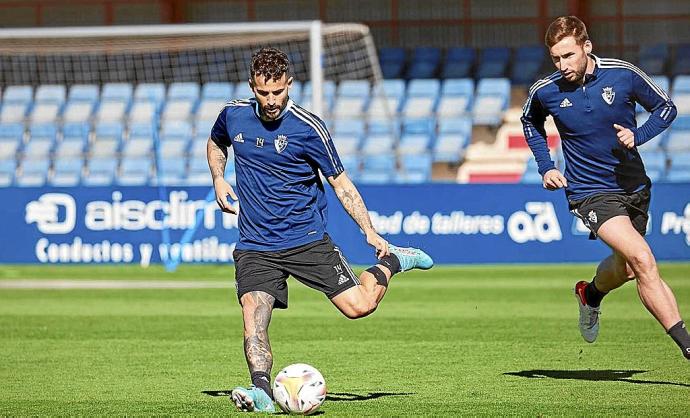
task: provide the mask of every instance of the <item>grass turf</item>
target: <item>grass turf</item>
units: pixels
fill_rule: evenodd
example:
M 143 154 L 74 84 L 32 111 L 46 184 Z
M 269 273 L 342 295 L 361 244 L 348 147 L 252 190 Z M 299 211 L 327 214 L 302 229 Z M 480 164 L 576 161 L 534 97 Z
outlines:
M 602 330 L 596 344 L 585 344 L 577 330 L 577 307 L 570 290 L 576 280 L 591 277 L 593 265 L 437 267 L 429 272 L 411 272 L 394 279 L 386 299 L 371 317 L 355 321 L 345 320 L 323 296 L 290 279 L 290 310 L 274 312 L 270 333 L 274 354 L 274 373 L 287 364 L 304 361 L 320 369 L 327 381 L 330 396 L 321 409 L 327 416 L 570 415 L 609 415 L 686 416 L 690 403 L 690 363 L 682 358 L 677 347 L 641 305 L 632 282 L 607 297 L 603 305 Z M 26 290 L 0 289 L 0 415 L 225 415 L 235 413 L 224 392 L 249 381 L 243 354 L 241 315 L 232 287 L 217 289 L 122 289 Z M 185 266 L 170 275 L 158 267 L 44 267 L 0 266 L 0 279 L 115 279 L 232 281 L 232 268 L 215 266 Z M 661 264 L 661 272 L 676 293 L 682 313 L 690 320 L 690 264 Z

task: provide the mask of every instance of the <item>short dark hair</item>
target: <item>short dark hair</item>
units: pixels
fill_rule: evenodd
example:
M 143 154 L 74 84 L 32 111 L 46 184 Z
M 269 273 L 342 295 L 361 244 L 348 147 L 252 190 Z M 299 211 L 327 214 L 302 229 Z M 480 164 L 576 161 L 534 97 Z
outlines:
M 288 56 L 282 51 L 276 48 L 270 47 L 264 47 L 253 53 L 250 68 L 250 74 L 252 79 L 260 75 L 264 76 L 267 81 L 272 79 L 278 81 L 285 73 L 290 78 L 290 62 Z
M 577 45 L 583 45 L 589 38 L 585 24 L 580 19 L 575 16 L 561 16 L 552 22 L 548 28 L 545 35 L 545 43 L 548 49 L 568 36 L 572 36 L 575 38 Z

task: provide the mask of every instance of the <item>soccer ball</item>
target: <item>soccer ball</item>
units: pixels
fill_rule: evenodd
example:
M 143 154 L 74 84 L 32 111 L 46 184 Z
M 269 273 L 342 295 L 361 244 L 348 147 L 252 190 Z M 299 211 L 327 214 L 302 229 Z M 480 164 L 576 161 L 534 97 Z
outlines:
M 308 415 L 315 412 L 325 400 L 327 391 L 325 380 L 319 371 L 310 365 L 298 363 L 290 365 L 284 368 L 276 375 L 273 386 L 273 393 L 275 400 L 283 411 L 287 413 L 294 414 Z

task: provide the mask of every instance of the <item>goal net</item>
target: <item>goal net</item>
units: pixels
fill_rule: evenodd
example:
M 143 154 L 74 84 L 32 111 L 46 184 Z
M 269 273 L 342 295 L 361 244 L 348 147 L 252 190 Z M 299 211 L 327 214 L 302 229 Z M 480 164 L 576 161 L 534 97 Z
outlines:
M 245 82 L 248 78 L 248 68 L 252 52 L 263 46 L 274 46 L 286 52 L 291 59 L 296 81 L 310 83 L 310 93 L 314 91 L 323 96 L 322 80 L 368 80 L 375 88 L 382 79 L 372 38 L 367 27 L 359 24 L 322 24 L 318 22 L 265 22 L 237 24 L 208 24 L 67 28 L 15 29 L 0 30 L 0 81 L 1 85 L 82 84 L 101 84 L 120 82 L 138 83 L 209 82 Z M 329 109 L 313 109 L 324 112 Z

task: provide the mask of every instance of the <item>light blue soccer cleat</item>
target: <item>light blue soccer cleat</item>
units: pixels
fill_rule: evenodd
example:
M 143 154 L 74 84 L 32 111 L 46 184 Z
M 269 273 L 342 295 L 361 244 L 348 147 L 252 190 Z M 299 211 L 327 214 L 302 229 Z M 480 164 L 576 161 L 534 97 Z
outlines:
M 431 268 L 434 264 L 432 258 L 422 250 L 416 248 L 408 247 L 404 248 L 395 246 L 389 244 L 389 251 L 397 257 L 400 263 L 401 270 L 402 272 L 417 268 L 418 269 L 426 270 Z
M 252 412 L 264 412 L 271 413 L 275 412 L 275 407 L 273 401 L 264 390 L 251 385 L 249 388 L 237 387 L 231 391 L 231 399 L 235 404 L 239 411 Z

